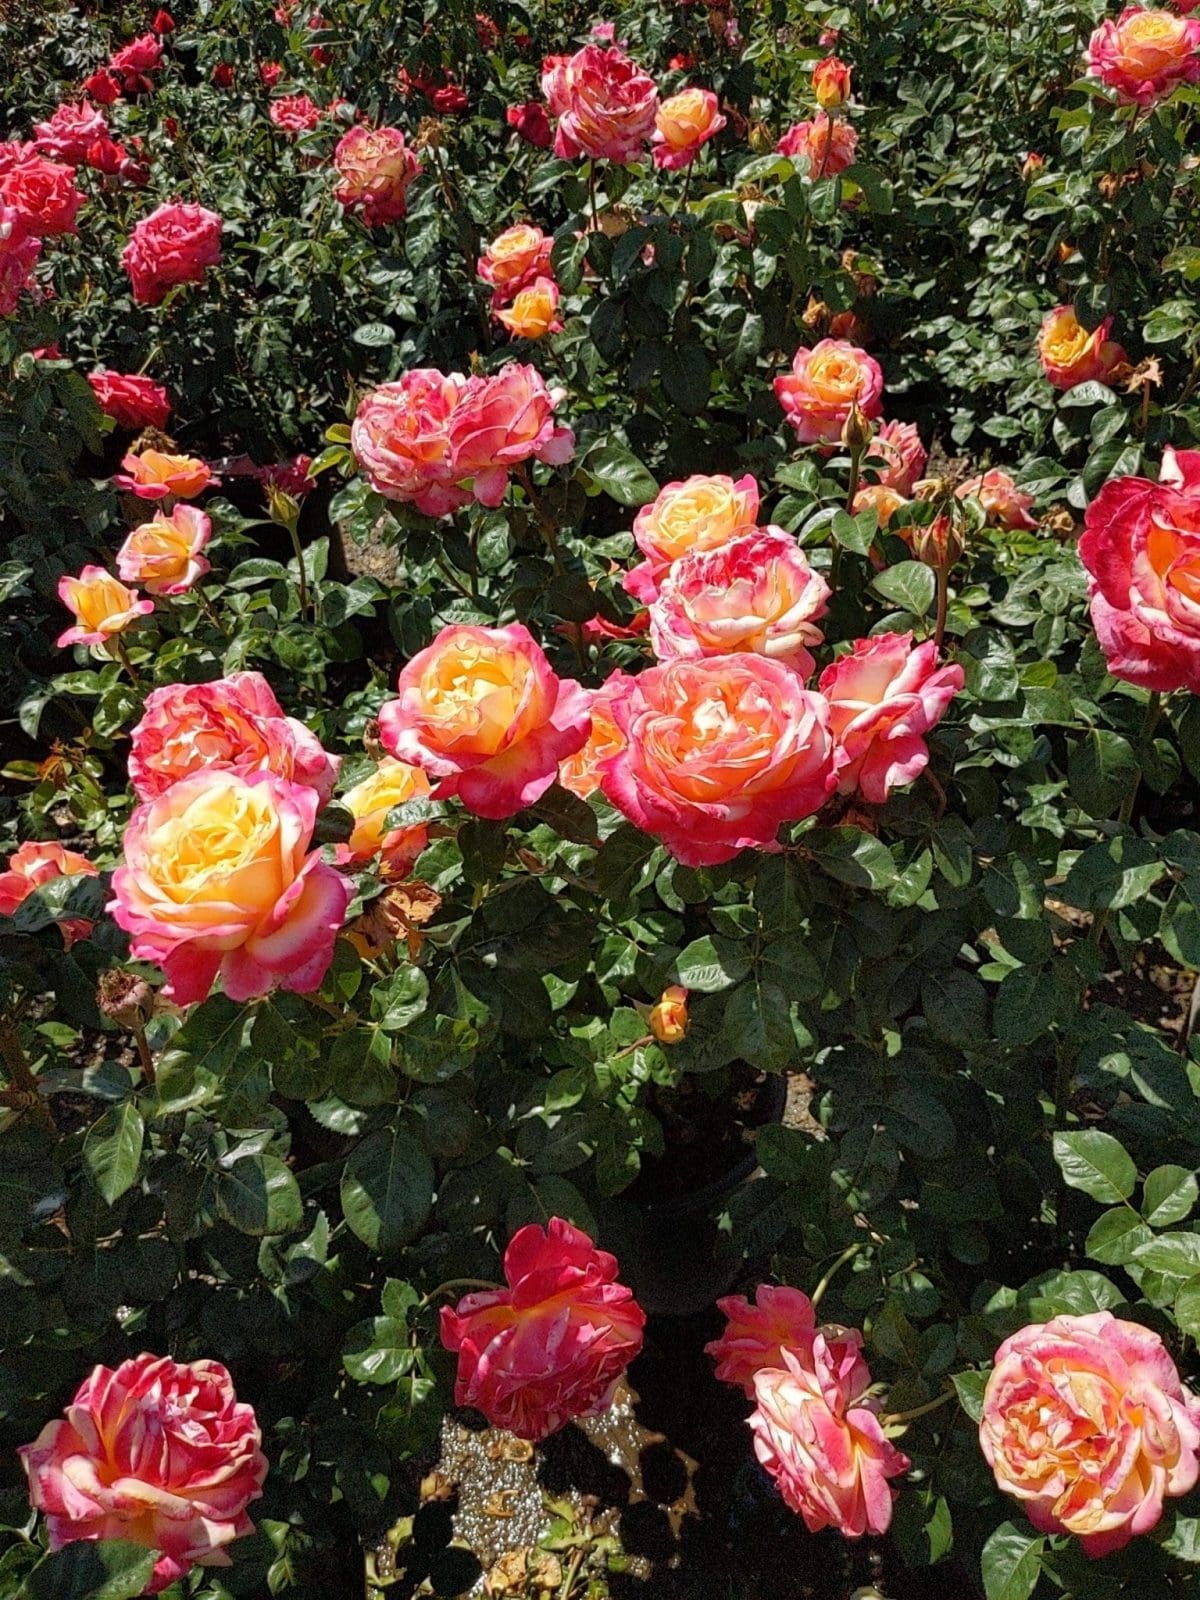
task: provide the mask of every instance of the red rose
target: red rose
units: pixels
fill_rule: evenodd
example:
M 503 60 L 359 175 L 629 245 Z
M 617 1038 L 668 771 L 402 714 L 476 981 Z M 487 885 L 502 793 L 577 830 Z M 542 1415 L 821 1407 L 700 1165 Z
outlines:
M 121 90 L 120 84 L 107 68 L 99 68 L 83 81 L 82 88 L 91 99 L 102 105 L 111 105 L 120 98 Z
M 84 100 L 78 105 L 65 102 L 58 106 L 49 120 L 34 125 L 34 146 L 38 153 L 76 167 L 85 160 L 87 149 L 91 142 L 108 134 L 107 123 L 102 113 Z
M 539 148 L 548 149 L 553 141 L 549 119 L 544 105 L 533 101 L 520 105 L 509 107 L 506 112 L 506 120 L 522 139 Z
M 103 369 L 98 369 L 87 376 L 102 412 L 111 418 L 120 426 L 134 430 L 150 427 L 160 430 L 164 429 L 171 410 L 171 403 L 166 390 L 146 376 L 121 374 Z
M 172 285 L 203 282 L 206 269 L 220 261 L 220 239 L 223 223 L 219 215 L 196 204 L 167 203 L 137 223 L 122 253 L 122 262 L 130 276 L 135 302 L 146 305 L 158 305 Z
M 214 66 L 211 78 L 214 87 L 221 88 L 228 88 L 232 86 L 234 81 L 234 70 L 231 63 L 222 61 Z
M 176 26 L 175 22 L 169 11 L 160 8 L 156 13 L 151 25 L 152 31 L 158 36 L 174 33 Z
M 276 62 L 267 62 L 260 66 L 260 78 L 265 87 L 273 89 L 282 76 L 283 72 L 282 64 Z
M 162 47 L 154 33 L 148 33 L 131 41 L 112 57 L 109 67 L 119 80 L 124 94 L 148 93 L 153 86 L 150 74 L 158 71 L 162 63 Z
M 44 236 L 76 233 L 75 216 L 85 197 L 76 186 L 74 168 L 49 160 L 30 152 L 0 173 L 0 205 L 12 206 L 26 218 L 31 232 Z

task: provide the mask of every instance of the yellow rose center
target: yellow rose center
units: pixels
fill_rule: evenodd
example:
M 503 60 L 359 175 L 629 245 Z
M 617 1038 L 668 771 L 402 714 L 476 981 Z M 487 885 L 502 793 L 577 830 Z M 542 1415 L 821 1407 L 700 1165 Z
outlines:
M 439 733 L 447 748 L 458 748 L 476 755 L 491 756 L 520 736 L 530 673 L 528 665 L 515 653 L 487 647 L 475 641 L 463 641 L 439 652 L 421 678 L 421 695 L 425 721 Z
M 280 820 L 266 788 L 233 782 L 214 784 L 197 794 L 181 812 L 168 817 L 147 842 L 146 859 L 157 888 L 165 897 L 182 906 L 196 902 L 229 901 L 233 906 L 270 908 L 285 887 L 279 847 Z

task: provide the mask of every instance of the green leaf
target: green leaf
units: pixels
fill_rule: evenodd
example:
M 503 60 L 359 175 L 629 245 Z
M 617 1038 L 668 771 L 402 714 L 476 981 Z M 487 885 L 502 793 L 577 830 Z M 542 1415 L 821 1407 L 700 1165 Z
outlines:
M 407 1322 L 386 1314 L 363 1321 L 351 1328 L 346 1338 L 343 1353 L 343 1363 L 350 1376 L 360 1383 L 393 1384 L 411 1370 L 415 1357 Z
M 1072 747 L 1068 760 L 1068 778 L 1071 797 L 1088 815 L 1098 818 L 1113 818 L 1136 779 L 1138 768 L 1136 755 L 1128 740 L 1110 730 L 1094 728 L 1084 733 Z
M 712 370 L 712 360 L 697 342 L 690 341 L 685 343 L 673 343 L 664 350 L 660 367 L 663 389 L 674 405 L 687 416 L 699 416 L 709 405 Z
M 265 1154 L 241 1156 L 228 1169 L 219 1171 L 216 1182 L 217 1207 L 224 1220 L 241 1232 L 254 1236 L 283 1234 L 299 1227 L 303 1219 L 303 1207 L 299 1188 L 295 1176 L 279 1157 Z
M 1027 1600 L 1034 1590 L 1041 1572 L 1040 1557 L 1045 1547 L 1045 1539 L 1028 1528 L 1005 1522 L 994 1531 L 983 1548 L 981 1562 L 986 1600 Z
M 1156 1271 L 1187 1278 L 1200 1274 L 1200 1234 L 1192 1232 L 1178 1232 L 1164 1234 L 1142 1245 L 1136 1253 L 1135 1259 L 1138 1264 Z
M 99 1193 L 110 1206 L 135 1183 L 139 1171 L 144 1139 L 144 1121 L 134 1101 L 130 1099 L 108 1109 L 88 1130 L 83 1145 L 83 1164 Z
M 659 486 L 654 478 L 641 462 L 627 447 L 609 439 L 589 451 L 581 464 L 582 468 L 601 489 L 621 505 L 639 507 L 652 501 L 657 495 Z
M 372 1013 L 384 1030 L 395 1031 L 405 1028 L 425 1011 L 428 1000 L 428 981 L 421 969 L 405 964 L 388 978 L 373 988 L 371 997 Z
M 1135 1164 L 1118 1140 L 1098 1130 L 1080 1130 L 1055 1134 L 1053 1142 L 1054 1157 L 1067 1184 L 1108 1205 L 1127 1199 L 1133 1192 L 1138 1179 Z
M 1154 1169 L 1146 1178 L 1143 1191 L 1142 1213 L 1147 1223 L 1156 1228 L 1165 1227 L 1184 1220 L 1194 1207 L 1198 1196 L 1197 1174 L 1179 1166 L 1168 1164 Z
M 880 839 L 853 826 L 814 829 L 803 838 L 803 848 L 828 875 L 843 883 L 858 887 L 883 888 L 894 882 L 897 871 L 895 862 L 890 852 Z
M 936 589 L 934 570 L 924 562 L 911 560 L 901 562 L 879 574 L 871 584 L 872 590 L 887 601 L 918 617 L 926 615 L 933 605 Z
M 717 992 L 728 988 L 741 980 L 751 969 L 750 945 L 719 936 L 705 936 L 695 940 L 681 951 L 670 970 L 670 981 L 682 985 L 691 991 L 703 993 Z
M 984 1396 L 991 1371 L 971 1371 L 952 1375 L 951 1380 L 953 1384 L 960 1404 L 972 1421 L 978 1423 L 982 1416 Z
M 29 1576 L 22 1591 L 21 1600 L 90 1600 L 135 1600 L 143 1594 L 150 1580 L 158 1554 L 156 1550 L 122 1540 L 73 1542 L 44 1558 Z
M 396 332 L 390 325 L 380 322 L 372 322 L 358 326 L 350 335 L 354 342 L 366 348 L 380 348 L 393 344 L 396 339 Z
M 1152 1238 L 1150 1230 L 1135 1212 L 1125 1207 L 1119 1207 L 1103 1213 L 1090 1229 L 1086 1242 L 1086 1251 L 1089 1257 L 1104 1264 L 1126 1264 L 1133 1260 L 1138 1249 Z
M 379 1255 L 392 1255 L 417 1234 L 428 1217 L 433 1195 L 434 1173 L 430 1159 L 421 1145 L 398 1127 L 372 1133 L 350 1153 L 341 1182 L 341 1199 L 346 1222 L 359 1239 Z
M 1195 1340 L 1200 1341 L 1200 1274 L 1182 1285 L 1177 1294 L 1174 1307 L 1176 1321 L 1181 1331 Z
M 1160 1547 L 1165 1553 L 1177 1560 L 1192 1564 L 1200 1563 L 1200 1518 L 1176 1514 L 1170 1532 L 1161 1540 Z

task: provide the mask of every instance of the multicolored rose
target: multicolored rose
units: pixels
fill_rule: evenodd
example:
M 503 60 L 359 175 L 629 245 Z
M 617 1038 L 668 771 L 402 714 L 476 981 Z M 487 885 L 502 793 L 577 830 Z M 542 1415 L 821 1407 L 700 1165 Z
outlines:
M 623 578 L 623 586 L 636 598 L 648 604 L 656 597 L 660 583 L 673 562 L 689 552 L 713 549 L 755 529 L 759 503 L 759 487 L 753 476 L 745 475 L 736 481 L 725 475 L 700 474 L 666 484 L 651 503 L 640 510 L 633 523 L 633 537 L 646 559 Z
M 406 215 L 408 191 L 422 169 L 416 154 L 408 146 L 402 130 L 392 127 L 371 128 L 357 123 L 343 135 L 334 151 L 333 165 L 338 177 L 334 195 L 347 211 L 357 211 L 366 227 L 383 226 L 400 220 Z
M 1069 390 L 1084 382 L 1096 380 L 1105 381 L 1128 359 L 1123 347 L 1109 338 L 1114 318 L 1108 316 L 1090 333 L 1081 326 L 1071 306 L 1061 305 L 1049 312 L 1041 324 L 1037 340 L 1037 348 L 1045 376 L 1056 389 Z
M 803 176 L 816 180 L 837 175 L 853 164 L 856 158 L 858 138 L 857 131 L 847 119 L 830 117 L 826 111 L 819 111 L 813 119 L 801 121 L 788 128 L 778 142 L 775 150 L 791 160 Z
M 704 145 L 726 126 L 726 118 L 720 113 L 718 97 L 710 90 L 689 86 L 661 102 L 656 113 L 652 149 L 654 165 L 666 170 L 674 170 L 691 164 L 699 154 Z
M 1085 56 L 1086 72 L 1116 92 L 1119 100 L 1147 109 L 1171 94 L 1178 85 L 1200 82 L 1200 21 L 1165 10 L 1127 6 L 1117 18 L 1105 18 L 1091 35 Z
M 800 347 L 794 356 L 790 373 L 774 379 L 774 392 L 799 442 L 833 445 L 841 440 L 843 430 L 855 408 L 867 420 L 879 417 L 882 407 L 883 374 L 876 360 L 856 346 L 843 340 L 823 339 L 812 348 Z
M 152 520 L 132 529 L 117 554 L 117 568 L 122 579 L 142 586 L 152 596 L 184 594 L 210 569 L 210 563 L 201 553 L 212 535 L 212 521 L 196 507 L 180 503 L 175 505 L 169 516 L 157 510 Z
M 77 577 L 64 575 L 58 582 L 58 597 L 76 619 L 76 623 L 61 634 L 55 643 L 61 648 L 76 644 L 95 646 L 106 645 L 140 618 L 154 612 L 154 601 L 139 598 L 136 591 L 128 588 L 105 569 L 96 565 L 85 565 Z
M 570 57 L 549 57 L 543 69 L 542 88 L 552 114 L 558 118 L 553 153 L 560 158 L 588 157 L 627 165 L 641 157 L 654 130 L 659 98 L 654 80 L 616 45 L 604 49 L 599 43 L 590 43 Z

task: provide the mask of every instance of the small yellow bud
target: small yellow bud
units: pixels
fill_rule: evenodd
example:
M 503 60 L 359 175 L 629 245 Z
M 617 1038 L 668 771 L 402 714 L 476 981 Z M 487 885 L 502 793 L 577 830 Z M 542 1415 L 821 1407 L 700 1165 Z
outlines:
M 659 1001 L 650 1009 L 648 1021 L 652 1033 L 659 1042 L 666 1045 L 679 1043 L 685 1036 L 688 1028 L 688 990 L 676 984 L 666 987 Z

